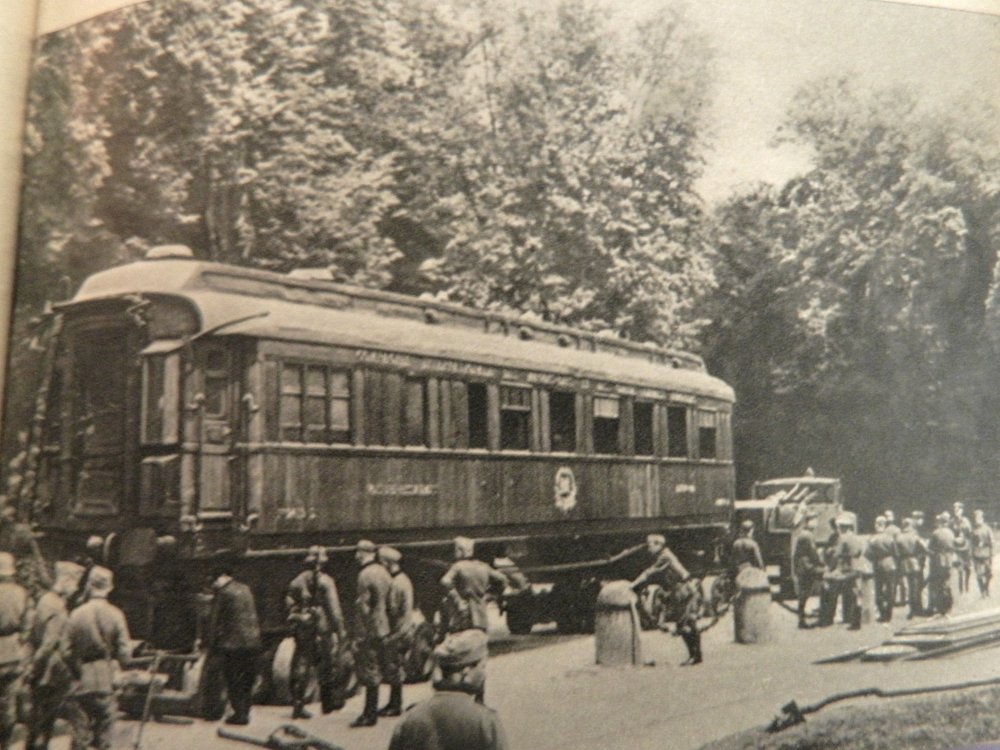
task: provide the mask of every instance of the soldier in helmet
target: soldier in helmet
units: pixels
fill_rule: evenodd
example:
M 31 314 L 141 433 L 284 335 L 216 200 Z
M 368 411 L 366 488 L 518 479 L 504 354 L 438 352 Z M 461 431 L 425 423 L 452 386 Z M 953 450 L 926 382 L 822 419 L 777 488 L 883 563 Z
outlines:
M 26 589 L 15 582 L 16 566 L 14 555 L 0 551 L 0 750 L 6 750 L 11 746 L 12 734 L 16 723 L 17 693 L 25 655 L 25 645 L 28 640 L 32 615 L 32 601 Z
M 111 747 L 115 720 L 114 661 L 125 667 L 129 657 L 129 631 L 123 611 L 106 601 L 113 588 L 113 576 L 111 570 L 98 566 L 91 569 L 88 576 L 88 600 L 72 611 L 69 617 L 67 631 L 71 660 L 78 678 L 71 690 L 67 707 L 71 723 L 74 750 L 81 750 L 89 746 L 107 750 Z
M 817 517 L 816 513 L 808 513 L 805 517 L 802 528 L 794 535 L 792 555 L 792 565 L 798 587 L 798 628 L 807 628 L 806 609 L 808 600 L 816 591 L 821 582 L 824 566 L 816 545 L 814 530 Z
M 368 727 L 377 724 L 379 687 L 382 681 L 382 673 L 385 668 L 387 651 L 385 640 L 390 631 L 387 606 L 392 581 L 389 572 L 377 562 L 377 546 L 369 540 L 360 540 L 356 547 L 356 558 L 361 566 L 357 582 L 356 631 L 356 667 L 359 681 L 366 687 L 366 698 L 363 713 L 352 723 L 351 727 Z
M 33 652 L 28 677 L 31 701 L 28 723 L 28 734 L 25 743 L 26 750 L 44 749 L 48 746 L 56 719 L 73 680 L 72 670 L 69 660 L 69 646 L 66 637 L 69 615 L 67 602 L 76 592 L 85 571 L 84 567 L 72 562 L 59 561 L 55 563 L 55 581 L 51 589 L 40 597 L 34 612 L 30 634 L 30 643 Z
M 888 529 L 888 521 L 885 516 L 878 516 L 875 521 L 874 535 L 869 539 L 865 555 L 873 566 L 876 600 L 880 622 L 891 622 L 895 601 L 895 584 L 896 580 L 898 551 L 896 537 Z
M 950 584 L 951 571 L 953 560 L 955 536 L 951 528 L 951 518 L 946 510 L 936 517 L 936 527 L 928 542 L 929 561 L 928 582 L 928 602 L 930 612 L 936 614 L 946 614 L 951 608 L 953 600 Z
M 703 660 L 701 648 L 701 634 L 697 621 L 702 603 L 699 588 L 689 573 L 674 554 L 666 545 L 665 536 L 658 534 L 649 534 L 647 538 L 647 550 L 653 559 L 653 563 L 631 582 L 631 588 L 637 591 L 649 583 L 657 583 L 669 594 L 678 607 L 677 632 L 683 639 L 688 651 L 688 657 L 683 666 L 701 664 Z
M 989 597 L 989 588 L 992 575 L 993 533 L 990 527 L 985 521 L 983 510 L 976 509 L 974 513 L 974 526 L 971 533 L 971 551 L 980 594 L 984 598 Z
M 447 588 L 445 625 L 447 632 L 458 632 L 472 628 L 480 629 L 486 631 L 488 626 L 487 605 L 487 598 L 491 590 L 502 590 L 507 584 L 507 577 L 486 563 L 473 558 L 474 550 L 474 541 L 464 537 L 456 537 L 454 544 L 455 562 L 440 580 L 441 585 Z
M 899 564 L 902 574 L 906 578 L 909 608 L 908 619 L 921 615 L 924 611 L 922 600 L 923 584 L 924 580 L 923 571 L 924 564 L 927 554 L 926 544 L 916 531 L 915 523 L 913 518 L 903 519 L 903 527 L 896 540 L 899 557 Z
M 388 703 L 379 712 L 380 716 L 399 716 L 402 712 L 402 697 L 405 675 L 404 660 L 412 645 L 414 629 L 413 609 L 414 605 L 414 592 L 412 582 L 400 566 L 402 554 L 393 547 L 381 547 L 378 552 L 378 560 L 389 572 L 392 577 L 387 603 L 387 612 L 390 631 L 386 639 L 386 671 L 383 677 L 390 687 L 390 695 Z
M 339 687 L 335 666 L 337 654 L 345 639 L 346 629 L 336 585 L 332 577 L 323 571 L 328 556 L 322 546 L 312 546 L 304 560 L 306 568 L 293 579 L 288 588 L 285 601 L 289 621 L 293 627 L 295 646 L 292 662 L 291 690 L 293 699 L 293 718 L 306 719 L 312 715 L 304 708 L 310 675 L 315 668 L 320 689 L 321 707 L 324 714 L 343 707 L 345 699 Z
M 864 550 L 864 544 L 855 532 L 854 526 L 855 520 L 851 515 L 843 514 L 836 519 L 838 531 L 838 540 L 835 553 L 837 568 L 835 579 L 842 598 L 843 616 L 850 629 L 857 630 L 861 625 L 861 614 L 860 591 L 862 567 L 861 560 Z

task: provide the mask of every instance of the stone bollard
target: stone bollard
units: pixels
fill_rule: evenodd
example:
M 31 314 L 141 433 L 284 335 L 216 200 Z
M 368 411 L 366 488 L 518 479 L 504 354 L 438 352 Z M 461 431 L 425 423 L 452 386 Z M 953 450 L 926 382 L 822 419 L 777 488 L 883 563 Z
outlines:
M 607 583 L 601 589 L 597 598 L 595 618 L 596 663 L 605 666 L 636 665 L 642 664 L 639 620 L 636 604 L 637 598 L 628 581 L 620 580 Z
M 770 582 L 765 571 L 754 567 L 746 567 L 736 578 L 737 595 L 734 604 L 734 633 L 736 642 L 746 644 L 770 642 L 772 636 L 770 606 L 771 598 Z

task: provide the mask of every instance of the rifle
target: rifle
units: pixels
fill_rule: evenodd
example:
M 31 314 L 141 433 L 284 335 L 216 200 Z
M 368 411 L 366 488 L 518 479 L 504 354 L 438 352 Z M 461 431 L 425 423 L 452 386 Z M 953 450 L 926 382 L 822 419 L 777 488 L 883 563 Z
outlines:
M 287 724 L 279 727 L 273 731 L 264 739 L 236 732 L 220 727 L 217 731 L 218 736 L 224 738 L 274 750 L 345 750 L 340 747 L 309 733 L 295 725 Z

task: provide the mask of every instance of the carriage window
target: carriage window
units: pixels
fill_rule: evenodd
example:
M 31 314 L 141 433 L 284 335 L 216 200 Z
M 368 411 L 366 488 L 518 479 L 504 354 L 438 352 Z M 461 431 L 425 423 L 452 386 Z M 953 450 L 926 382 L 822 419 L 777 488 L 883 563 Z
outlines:
M 426 382 L 421 379 L 407 379 L 405 383 L 405 394 L 403 408 L 403 444 L 409 446 L 427 446 L 426 413 Z
M 530 446 L 531 422 L 531 390 L 527 388 L 506 386 L 501 388 L 500 409 L 500 450 L 528 450 Z
M 173 444 L 179 441 L 179 358 L 177 354 L 149 356 L 143 358 L 142 440 L 142 444 Z
M 551 451 L 556 452 L 573 452 L 576 448 L 576 421 L 575 394 L 571 392 L 559 391 L 554 391 L 549 394 Z
M 468 448 L 488 448 L 488 401 L 486 384 L 481 383 L 469 383 L 467 387 L 468 431 Z
M 593 430 L 594 452 L 600 454 L 616 454 L 620 452 L 619 441 L 620 403 L 618 399 L 613 397 L 594 397 L 593 402 L 594 417 L 593 422 Z
M 668 406 L 667 411 L 668 457 L 688 457 L 687 407 L 681 406 Z
M 329 369 L 319 365 L 302 365 L 285 363 L 281 370 L 280 399 L 280 437 L 282 441 L 339 443 L 350 442 L 350 381 L 349 372 Z
M 228 394 L 228 365 L 226 351 L 222 349 L 214 348 L 206 352 L 204 375 L 205 387 L 205 416 L 219 418 L 225 418 L 229 413 Z
M 633 416 L 634 436 L 634 449 L 635 455 L 648 456 L 654 454 L 653 427 L 653 404 L 649 402 L 638 402 L 634 404 Z
M 707 411 L 698 411 L 698 428 L 699 458 L 704 459 L 712 459 L 716 458 L 718 454 L 717 447 L 717 436 L 716 413 Z

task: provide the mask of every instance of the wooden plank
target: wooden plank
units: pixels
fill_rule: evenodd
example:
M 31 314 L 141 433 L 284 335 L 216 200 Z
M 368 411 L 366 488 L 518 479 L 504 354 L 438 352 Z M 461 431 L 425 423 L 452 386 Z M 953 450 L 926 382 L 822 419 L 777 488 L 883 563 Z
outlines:
M 488 435 L 488 449 L 494 451 L 498 451 L 500 446 L 500 410 L 499 387 L 498 383 L 487 383 L 487 413 Z
M 441 447 L 442 443 L 441 439 L 440 382 L 437 378 L 428 378 L 426 390 L 427 396 L 427 426 L 426 424 L 428 444 L 433 448 Z
M 619 435 L 618 439 L 619 451 L 622 455 L 634 455 L 635 451 L 634 438 L 634 399 L 631 397 L 621 397 L 620 402 Z
M 391 445 L 402 445 L 402 420 L 403 388 L 404 380 L 400 374 L 393 372 L 385 372 L 382 377 L 383 389 L 381 402 L 384 444 Z
M 530 450 L 534 452 L 538 452 L 542 450 L 541 412 L 541 403 L 539 389 L 532 388 L 530 394 L 530 399 L 531 409 L 529 417 L 530 421 Z
M 280 371 L 278 362 L 274 360 L 265 360 L 263 367 L 264 391 L 262 395 L 263 411 L 266 439 L 275 442 L 280 440 L 279 410 L 280 396 Z M 189 423 L 195 421 L 189 419 Z
M 470 422 L 468 391 L 467 385 L 460 381 L 452 381 L 451 386 L 451 407 L 452 411 L 450 424 L 453 431 L 453 447 L 459 449 L 469 448 Z
M 551 452 L 552 448 L 551 443 L 551 424 L 550 391 L 539 391 L 539 403 L 538 416 L 540 439 L 540 450 L 546 453 Z
M 354 445 L 365 445 L 367 437 L 366 424 L 367 420 L 366 397 L 366 375 L 364 371 L 356 368 L 352 372 L 351 425 L 352 441 Z

